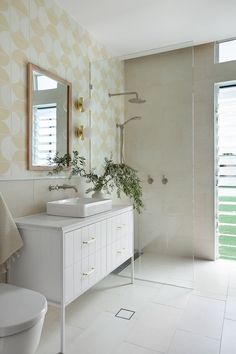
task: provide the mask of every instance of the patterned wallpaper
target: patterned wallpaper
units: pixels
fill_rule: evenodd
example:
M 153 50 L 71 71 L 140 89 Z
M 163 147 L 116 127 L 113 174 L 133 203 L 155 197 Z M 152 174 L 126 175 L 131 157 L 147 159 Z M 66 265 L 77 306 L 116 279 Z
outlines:
M 123 64 L 117 60 L 100 60 L 108 57 L 106 50 L 96 42 L 90 34 L 84 29 L 52 0 L 0 0 L 0 139 L 0 178 L 17 178 L 47 176 L 47 172 L 31 172 L 26 170 L 26 124 L 27 120 L 26 107 L 26 62 L 31 62 L 53 72 L 72 83 L 72 100 L 80 96 L 89 97 L 89 80 L 90 62 L 92 62 L 93 80 L 94 89 L 92 96 L 94 100 L 91 115 L 93 134 L 91 145 L 88 139 L 82 142 L 73 137 L 73 149 L 79 150 L 80 154 L 89 159 L 89 147 L 91 147 L 92 155 L 92 167 L 101 164 L 103 158 L 112 152 L 116 158 L 117 146 L 117 134 L 114 121 L 123 119 L 123 100 L 109 101 L 107 94 L 109 90 L 120 90 L 123 86 Z M 79 113 L 73 108 L 72 116 L 73 126 L 82 124 L 88 127 L 89 121 L 89 112 Z
M 107 60 L 99 60 L 92 63 L 91 68 L 91 82 L 92 84 L 91 99 L 93 103 L 92 108 L 92 126 L 93 136 L 96 135 L 92 140 L 91 153 L 91 163 L 92 167 L 97 167 L 99 171 L 104 161 L 104 157 L 108 157 L 112 156 L 115 161 L 118 161 L 119 151 L 118 153 L 119 145 L 119 133 L 116 127 L 116 123 L 124 121 L 124 100 L 123 96 L 109 97 L 107 93 L 124 92 L 124 63 L 116 59 L 109 59 Z

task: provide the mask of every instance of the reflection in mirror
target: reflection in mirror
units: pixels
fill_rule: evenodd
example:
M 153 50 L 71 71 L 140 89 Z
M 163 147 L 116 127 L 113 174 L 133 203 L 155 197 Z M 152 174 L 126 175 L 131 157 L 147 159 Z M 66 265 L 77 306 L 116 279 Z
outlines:
M 57 151 L 60 157 L 70 152 L 70 128 L 71 106 L 71 84 L 55 75 L 30 63 L 28 65 L 28 111 L 29 115 L 28 134 L 28 169 L 33 170 L 49 170 L 53 167 L 49 165 L 48 159 L 54 157 Z

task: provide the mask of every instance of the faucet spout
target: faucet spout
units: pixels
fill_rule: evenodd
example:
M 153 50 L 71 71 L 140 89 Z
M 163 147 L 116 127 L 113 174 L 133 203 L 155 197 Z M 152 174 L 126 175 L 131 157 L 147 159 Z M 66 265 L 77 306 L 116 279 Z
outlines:
M 62 187 L 64 190 L 67 189 L 74 189 L 75 192 L 78 192 L 78 190 L 76 186 L 74 185 L 63 184 Z

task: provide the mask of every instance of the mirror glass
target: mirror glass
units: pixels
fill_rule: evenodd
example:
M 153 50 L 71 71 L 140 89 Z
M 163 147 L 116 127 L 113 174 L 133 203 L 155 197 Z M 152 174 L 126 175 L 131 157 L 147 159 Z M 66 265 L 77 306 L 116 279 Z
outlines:
M 71 100 L 71 84 L 57 76 L 30 63 L 28 65 L 28 110 L 29 114 L 28 129 L 28 168 L 31 170 L 49 170 L 53 168 L 49 163 L 49 158 L 53 158 L 57 151 L 60 156 L 70 152 L 70 134 Z

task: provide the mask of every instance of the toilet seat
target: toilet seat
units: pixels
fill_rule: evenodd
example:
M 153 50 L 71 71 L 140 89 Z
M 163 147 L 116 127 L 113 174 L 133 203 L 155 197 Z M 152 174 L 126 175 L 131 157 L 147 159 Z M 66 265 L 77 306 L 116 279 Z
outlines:
M 10 336 L 19 333 L 28 329 L 32 327 L 46 314 L 47 310 L 47 302 L 46 298 L 42 295 L 34 291 L 22 288 L 17 287 L 13 285 L 7 284 L 0 284 L 0 338 Z

